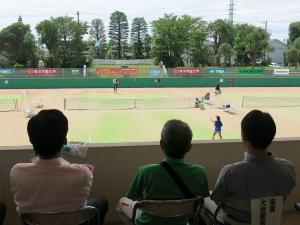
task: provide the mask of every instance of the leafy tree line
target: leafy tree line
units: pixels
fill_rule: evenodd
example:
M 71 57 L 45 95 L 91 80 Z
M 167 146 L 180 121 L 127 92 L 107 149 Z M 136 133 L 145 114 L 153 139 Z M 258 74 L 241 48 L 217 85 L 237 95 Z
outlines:
M 249 24 L 233 24 L 228 21 L 220 19 L 209 23 L 198 17 L 193 17 L 188 15 L 178 16 L 171 14 L 167 14 L 148 25 L 143 17 L 134 17 L 130 27 L 126 14 L 119 11 L 111 13 L 109 26 L 105 27 L 103 21 L 99 18 L 92 20 L 90 24 L 86 22 L 79 22 L 68 16 L 51 18 L 42 21 L 35 27 L 39 37 L 35 38 L 31 31 L 30 26 L 23 23 L 21 19 L 0 31 L 0 67 L 21 66 L 28 67 L 37 66 L 38 60 L 43 60 L 47 67 L 79 67 L 95 58 L 124 59 L 133 59 L 154 58 L 157 63 L 163 62 L 166 67 L 174 67 L 185 66 L 187 58 L 190 65 L 197 66 L 228 66 L 232 65 L 243 66 L 255 66 L 257 61 L 264 60 L 262 63 L 268 64 L 264 53 L 270 49 L 269 42 L 270 34 L 263 29 Z M 300 61 L 300 22 L 290 23 L 288 46 L 286 58 L 290 64 L 297 65 Z M 151 26 L 151 32 L 148 31 Z

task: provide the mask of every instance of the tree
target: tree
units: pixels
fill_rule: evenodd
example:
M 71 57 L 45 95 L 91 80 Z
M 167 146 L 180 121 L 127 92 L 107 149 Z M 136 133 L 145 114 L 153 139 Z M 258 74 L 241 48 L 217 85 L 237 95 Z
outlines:
M 225 20 L 219 19 L 213 22 L 208 25 L 209 33 L 209 35 L 212 39 L 213 37 L 213 47 L 216 58 L 216 62 L 218 66 L 220 63 L 220 56 L 218 55 L 218 51 L 221 44 L 226 42 L 227 43 L 231 45 L 233 45 L 235 34 L 235 29 L 231 22 Z
M 240 24 L 242 25 L 237 25 L 237 36 L 236 34 L 234 49 L 236 53 L 237 63 L 240 65 L 250 65 L 250 64 L 254 67 L 256 64 L 257 59 L 263 56 L 264 52 L 268 49 L 270 35 L 263 29 L 252 25 L 244 24 Z
M 289 48 L 287 52 L 287 59 L 288 63 L 289 63 L 293 66 L 297 67 L 299 60 L 299 52 L 294 46 L 290 48 Z
M 134 58 L 135 58 L 139 59 L 144 58 L 144 51 L 145 41 L 147 37 L 148 30 L 148 26 L 144 18 L 142 17 L 137 17 L 133 19 L 131 30 L 131 40 L 133 47 L 134 54 Z
M 102 20 L 97 18 L 92 20 L 89 31 L 91 42 L 93 44 L 93 48 L 97 54 L 97 58 L 104 58 L 105 56 L 106 38 L 104 25 Z
M 49 55 L 46 62 L 48 67 L 81 67 L 85 63 L 85 59 L 82 53 L 85 49 L 85 46 L 83 42 L 83 35 L 87 33 L 87 23 L 79 23 L 71 17 L 66 16 L 64 17 L 57 17 L 55 18 L 51 17 L 50 20 L 45 20 L 41 22 L 37 25 L 36 29 L 40 37 L 40 42 L 45 45 L 49 51 Z
M 300 62 L 300 37 L 296 38 L 291 46 L 290 44 L 287 52 L 287 60 L 292 66 L 296 66 L 297 67 Z
M 145 58 L 149 59 L 151 56 L 152 46 L 153 48 L 152 43 L 153 38 L 149 35 L 147 34 L 144 41 L 144 48 Z
M 205 31 L 203 31 L 205 24 L 200 18 L 196 17 L 195 18 L 187 15 L 184 15 L 180 17 L 175 16 L 171 14 L 169 15 L 165 14 L 163 18 L 153 21 L 153 52 L 155 59 L 157 63 L 161 61 L 165 64 L 166 67 L 173 67 L 184 66 L 184 63 L 182 57 L 184 53 L 188 53 L 192 46 L 192 42 L 195 41 L 194 37 Z
M 221 44 L 218 50 L 218 55 L 224 58 L 224 66 L 231 65 L 231 58 L 234 53 L 234 51 L 231 45 L 225 42 Z
M 118 11 L 116 11 L 111 14 L 110 18 L 109 31 L 109 36 L 113 50 L 115 50 L 117 54 L 116 57 L 119 59 L 123 59 L 124 55 L 124 50 L 126 50 L 127 45 L 128 33 L 129 31 L 127 17 L 125 13 Z
M 11 66 L 15 64 L 21 64 L 19 65 L 34 67 L 37 63 L 37 58 L 36 54 L 37 48 L 34 36 L 31 32 L 29 25 L 26 25 L 21 22 L 17 22 L 12 24 L 0 31 L 0 53 L 7 58 L 7 64 Z
M 289 26 L 289 35 L 288 44 L 293 43 L 299 36 L 300 38 L 300 21 L 292 23 Z

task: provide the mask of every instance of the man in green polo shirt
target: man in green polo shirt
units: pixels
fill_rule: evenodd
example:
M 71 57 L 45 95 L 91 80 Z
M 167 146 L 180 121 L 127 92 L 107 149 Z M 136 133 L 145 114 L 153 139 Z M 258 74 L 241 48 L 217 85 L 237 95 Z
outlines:
M 160 145 L 165 157 L 164 161 L 166 161 L 174 170 L 193 195 L 205 197 L 209 196 L 207 177 L 205 170 L 202 166 L 190 163 L 184 161 L 184 156 L 191 148 L 192 132 L 188 124 L 179 120 L 169 120 L 164 126 L 161 133 Z M 136 174 L 130 187 L 126 197 L 134 201 L 143 199 L 154 200 L 159 200 L 182 199 L 186 198 L 179 188 L 164 168 L 159 164 L 149 164 L 140 167 Z M 145 224 L 150 225 L 187 225 L 187 217 L 165 218 L 155 217 L 142 211 L 136 220 L 136 224 L 141 225 Z M 122 201 L 120 205 L 127 206 Z

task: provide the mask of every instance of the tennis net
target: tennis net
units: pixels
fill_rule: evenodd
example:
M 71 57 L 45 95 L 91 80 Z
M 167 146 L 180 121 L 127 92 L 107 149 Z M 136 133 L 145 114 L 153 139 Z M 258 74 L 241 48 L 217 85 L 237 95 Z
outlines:
M 163 98 L 141 99 L 108 99 L 86 98 L 64 98 L 64 110 L 115 110 L 138 109 L 174 109 L 195 108 L 195 98 L 187 97 L 179 97 L 177 98 Z
M 242 107 L 246 108 L 250 108 L 263 107 L 261 108 L 268 107 L 300 107 L 300 97 L 263 97 L 247 96 L 243 96 L 242 105 Z
M 17 99 L 15 98 L 7 98 L 3 99 L 0 99 L 0 110 L 1 112 L 16 111 L 17 109 Z

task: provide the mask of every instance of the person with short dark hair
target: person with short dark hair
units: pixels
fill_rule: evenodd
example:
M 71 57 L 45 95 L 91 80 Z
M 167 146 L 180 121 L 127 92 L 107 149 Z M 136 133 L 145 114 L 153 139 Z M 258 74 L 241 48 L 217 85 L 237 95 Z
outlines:
M 247 150 L 243 161 L 224 166 L 221 171 L 213 191 L 210 198 L 217 204 L 222 201 L 224 202 L 228 198 L 236 198 L 248 199 L 248 211 L 244 211 L 238 210 L 226 205 L 223 209 L 228 215 L 241 221 L 250 222 L 251 218 L 250 213 L 250 199 L 272 196 L 281 196 L 286 197 L 291 191 L 295 185 L 295 169 L 293 165 L 290 161 L 280 158 L 276 158 L 267 150 L 276 133 L 276 126 L 271 114 L 257 110 L 252 110 L 242 119 L 241 126 L 241 133 L 243 144 Z M 212 209 L 217 207 L 213 202 L 206 198 L 205 207 Z M 220 216 L 218 220 L 222 220 Z
M 21 163 L 17 164 L 12 168 L 10 176 L 11 188 L 14 195 L 14 199 L 17 206 L 17 211 L 21 213 L 40 212 L 50 212 L 71 211 L 79 209 L 88 205 L 96 207 L 99 211 L 102 224 L 108 208 L 108 204 L 105 198 L 94 199 L 88 203 L 87 201 L 92 183 L 94 166 L 85 164 L 72 164 L 68 162 L 61 157 L 63 146 L 67 143 L 68 121 L 64 114 L 61 111 L 54 109 L 43 110 L 29 120 L 27 127 L 30 142 L 32 143 L 36 157 L 32 159 L 32 163 Z
M 192 131 L 188 124 L 179 120 L 169 120 L 164 126 L 161 132 L 160 146 L 165 157 L 164 162 L 171 166 L 175 172 L 193 195 L 206 197 L 209 196 L 207 178 L 205 170 L 202 166 L 186 162 L 185 162 L 184 157 L 187 152 L 189 152 L 192 146 Z M 141 199 L 155 200 L 159 200 L 182 199 L 186 198 L 185 194 L 181 192 L 179 188 L 171 177 L 162 165 L 163 164 L 150 164 L 140 167 L 135 176 L 127 194 L 126 198 L 122 198 L 119 203 L 119 208 L 122 212 L 122 207 L 129 202 L 131 203 L 130 199 L 134 201 Z M 151 224 L 170 224 L 174 225 L 187 223 L 187 218 L 183 217 L 171 218 L 160 218 L 152 216 L 146 212 L 142 212 L 140 216 L 136 219 L 135 224 Z M 131 214 L 131 212 L 126 214 Z

